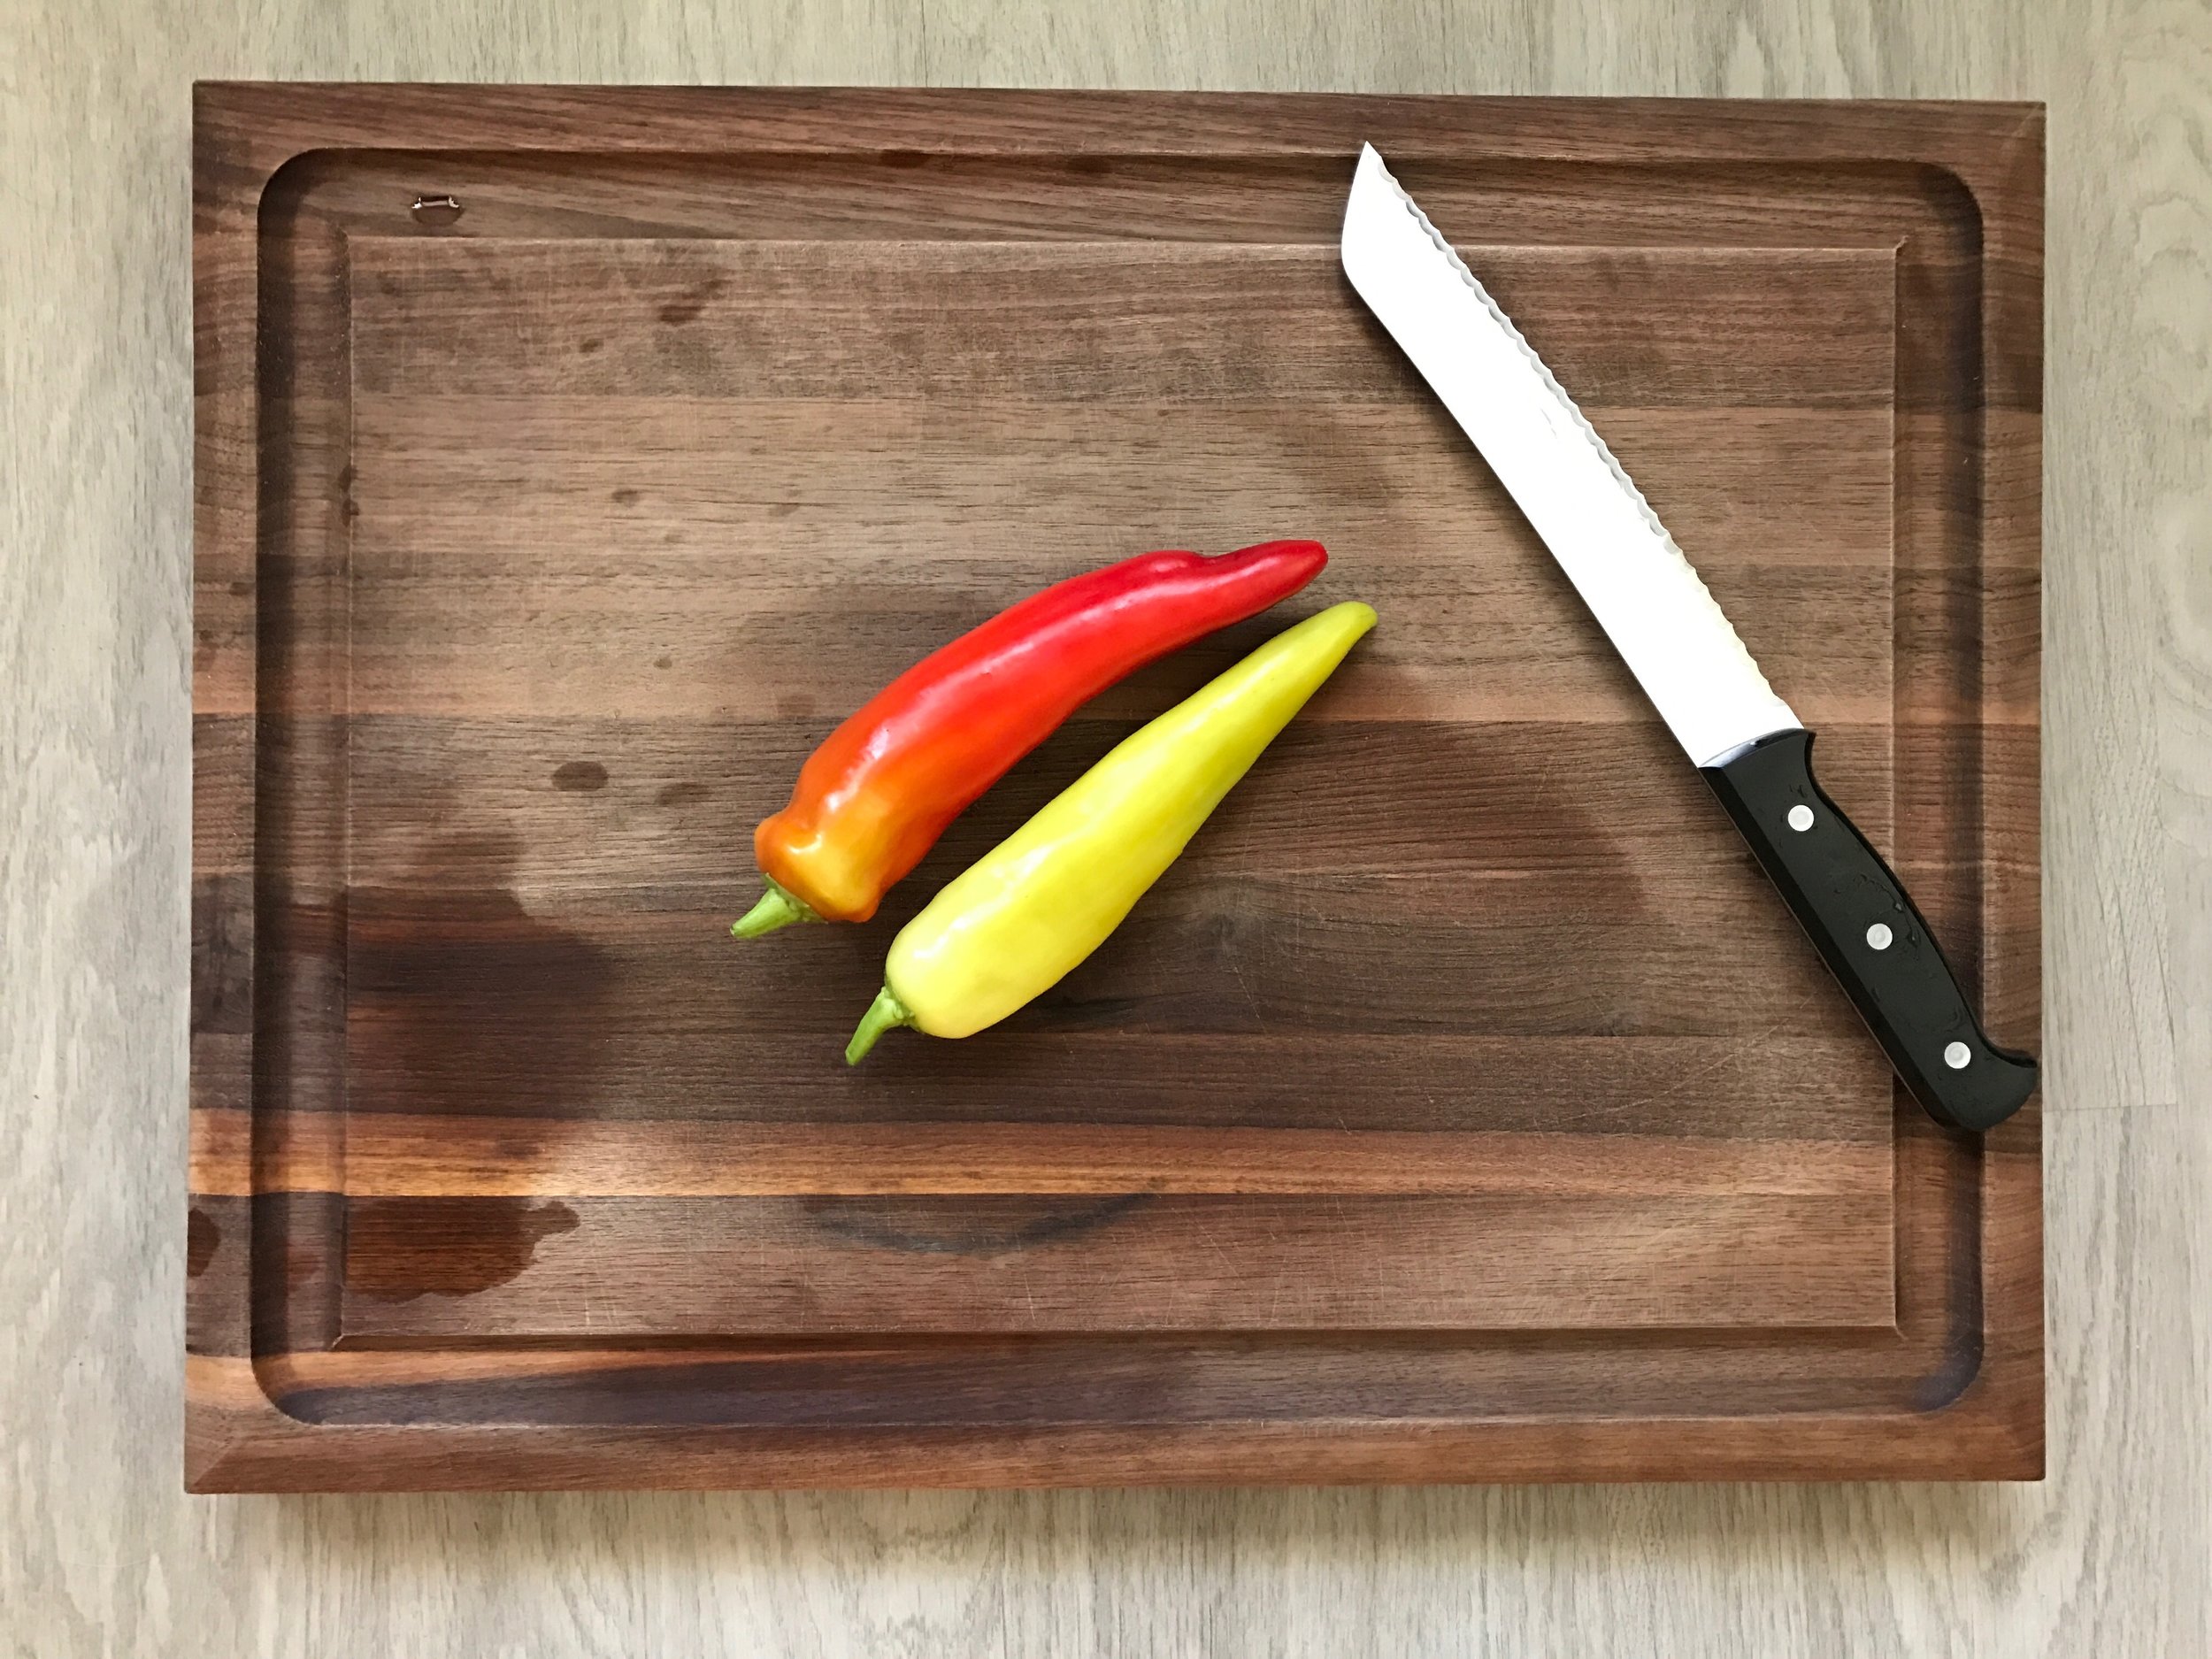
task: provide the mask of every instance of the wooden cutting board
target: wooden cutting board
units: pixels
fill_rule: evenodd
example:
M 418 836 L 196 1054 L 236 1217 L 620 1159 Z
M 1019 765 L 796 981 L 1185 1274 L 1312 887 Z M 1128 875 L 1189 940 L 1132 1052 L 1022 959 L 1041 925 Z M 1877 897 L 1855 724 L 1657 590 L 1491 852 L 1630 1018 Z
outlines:
M 1333 243 L 1357 143 L 1371 139 L 1594 417 L 1820 744 L 1824 779 L 1910 886 L 2003 1042 L 2036 1044 L 2041 114 L 2031 107 L 1133 95 L 207 86 L 198 95 L 194 986 L 188 1480 L 213 1488 L 2037 1476 L 2041 1465 L 2039 1128 L 2034 1108 L 1982 1141 L 1924 1120 L 1530 529 L 1340 277 Z M 1312 589 L 1106 694 L 967 814 L 871 926 L 727 939 L 757 888 L 749 839 L 814 743 L 897 670 L 1038 586 L 1158 546 L 1217 551 L 1278 534 L 1321 538 L 1334 557 Z M 856 1071 L 839 1056 L 904 918 L 1114 741 L 1294 616 L 1358 596 L 1382 623 L 1104 949 L 1004 1027 L 960 1044 L 896 1035 Z

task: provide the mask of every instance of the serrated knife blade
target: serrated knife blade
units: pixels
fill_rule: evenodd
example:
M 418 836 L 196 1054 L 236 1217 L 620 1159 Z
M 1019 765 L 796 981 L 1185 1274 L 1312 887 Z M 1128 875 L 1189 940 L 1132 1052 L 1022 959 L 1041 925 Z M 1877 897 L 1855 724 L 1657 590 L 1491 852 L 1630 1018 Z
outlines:
M 1600 435 L 1468 267 L 1398 184 L 1371 145 L 1363 150 L 1344 220 L 1341 262 L 1351 282 L 1478 448 L 1545 542 L 1691 760 L 1701 768 L 1760 738 L 1801 726 L 1791 709 L 1771 688 L 1708 589 Z
M 1596 430 L 1459 255 L 1367 144 L 1362 149 L 1343 221 L 1340 254 L 1347 278 L 1479 449 L 1546 545 L 1693 763 L 1699 768 L 1916 1097 L 1939 1121 L 1962 1129 L 1985 1130 L 2016 1111 L 2036 1087 L 2035 1061 L 1989 1041 L 1921 915 L 1880 855 L 1812 778 L 1811 734 L 1773 690 L 1691 565 Z

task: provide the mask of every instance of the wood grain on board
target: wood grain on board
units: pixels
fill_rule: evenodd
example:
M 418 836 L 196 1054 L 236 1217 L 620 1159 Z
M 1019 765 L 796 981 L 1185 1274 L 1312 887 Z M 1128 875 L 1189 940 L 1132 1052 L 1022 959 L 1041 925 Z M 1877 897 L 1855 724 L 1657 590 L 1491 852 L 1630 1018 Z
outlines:
M 2039 1124 L 2033 1110 L 1982 1142 L 1940 1134 L 1901 1099 L 1873 1045 L 1506 496 L 1341 282 L 1333 239 L 1357 141 L 1376 141 L 1615 444 L 1784 695 L 1822 734 L 1823 775 L 1909 882 L 2003 1041 L 2033 1045 L 2038 1015 L 2036 601 L 2040 120 L 2018 106 L 1644 105 L 1483 100 L 231 87 L 202 93 L 196 264 L 199 359 L 190 1473 L 201 1487 L 2034 1474 L 2042 1455 Z M 1150 546 L 1222 549 L 1279 534 L 1322 538 L 1333 563 L 1310 591 L 1102 696 L 965 817 L 868 928 L 805 929 L 741 948 L 723 930 L 753 890 L 749 835 L 816 741 L 900 667 L 1038 585 Z M 1356 595 L 1383 623 L 1104 950 L 1002 1028 L 956 1045 L 899 1034 L 855 1071 L 838 1058 L 901 920 L 1115 740 L 1291 617 Z M 448 226 L 410 215 L 426 190 L 463 203 Z

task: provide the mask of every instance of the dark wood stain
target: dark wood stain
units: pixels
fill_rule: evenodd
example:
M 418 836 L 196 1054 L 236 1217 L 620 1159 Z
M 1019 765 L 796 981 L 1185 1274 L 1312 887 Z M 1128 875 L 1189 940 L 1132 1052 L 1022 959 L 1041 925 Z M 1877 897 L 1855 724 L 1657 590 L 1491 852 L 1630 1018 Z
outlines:
M 227 1199 L 209 1201 L 202 1206 L 221 1216 L 225 1242 L 200 1279 L 188 1281 L 194 1290 L 204 1286 L 212 1291 L 241 1278 L 249 1315 L 248 1328 L 229 1332 L 227 1341 L 210 1343 L 203 1332 L 203 1347 L 219 1352 L 282 1352 L 325 1346 L 337 1336 L 342 1275 L 342 1199 L 328 1191 L 261 1190 L 242 1204 Z
M 195 880 L 191 902 L 191 1022 L 195 1032 L 237 1034 L 251 1033 L 253 1022 L 251 881 L 241 874 L 227 874 Z
M 196 93 L 192 1106 L 200 1192 L 188 1213 L 188 1479 L 195 1487 L 2032 1477 L 2041 1463 L 2040 1134 L 2033 1109 L 1980 1144 L 1930 1134 L 1512 504 L 1344 282 L 1332 252 L 1357 141 L 1381 148 L 1611 440 L 1780 688 L 1824 733 L 1839 794 L 1901 865 L 2006 1041 L 2035 1047 L 2042 124 L 2024 106 L 1720 104 L 1077 93 L 215 86 Z M 867 928 L 803 927 L 742 949 L 724 931 L 757 890 L 748 839 L 816 741 L 900 668 L 1042 582 L 1143 548 L 1317 534 L 1335 559 L 1310 595 L 1131 677 L 965 813 Z M 1125 733 L 1319 603 L 1373 599 L 1384 622 L 1102 951 L 1000 1030 L 960 1044 L 903 1034 L 855 1071 L 837 1054 L 904 918 Z M 391 235 L 426 151 L 456 196 L 498 207 L 472 237 Z

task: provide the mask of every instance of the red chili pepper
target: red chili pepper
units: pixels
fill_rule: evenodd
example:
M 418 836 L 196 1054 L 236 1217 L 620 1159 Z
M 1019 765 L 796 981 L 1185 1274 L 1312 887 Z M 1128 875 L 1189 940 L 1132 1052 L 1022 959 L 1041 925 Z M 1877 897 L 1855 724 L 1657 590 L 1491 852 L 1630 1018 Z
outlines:
M 755 851 L 769 890 L 732 932 L 749 939 L 798 920 L 867 920 L 885 893 L 919 862 L 949 822 L 1092 696 L 1151 661 L 1295 593 L 1324 568 L 1326 552 L 1313 541 L 1282 541 L 1212 557 L 1180 551 L 1151 552 L 1057 584 L 1022 601 L 907 670 L 832 733 L 803 765 L 788 806 L 757 826 Z

